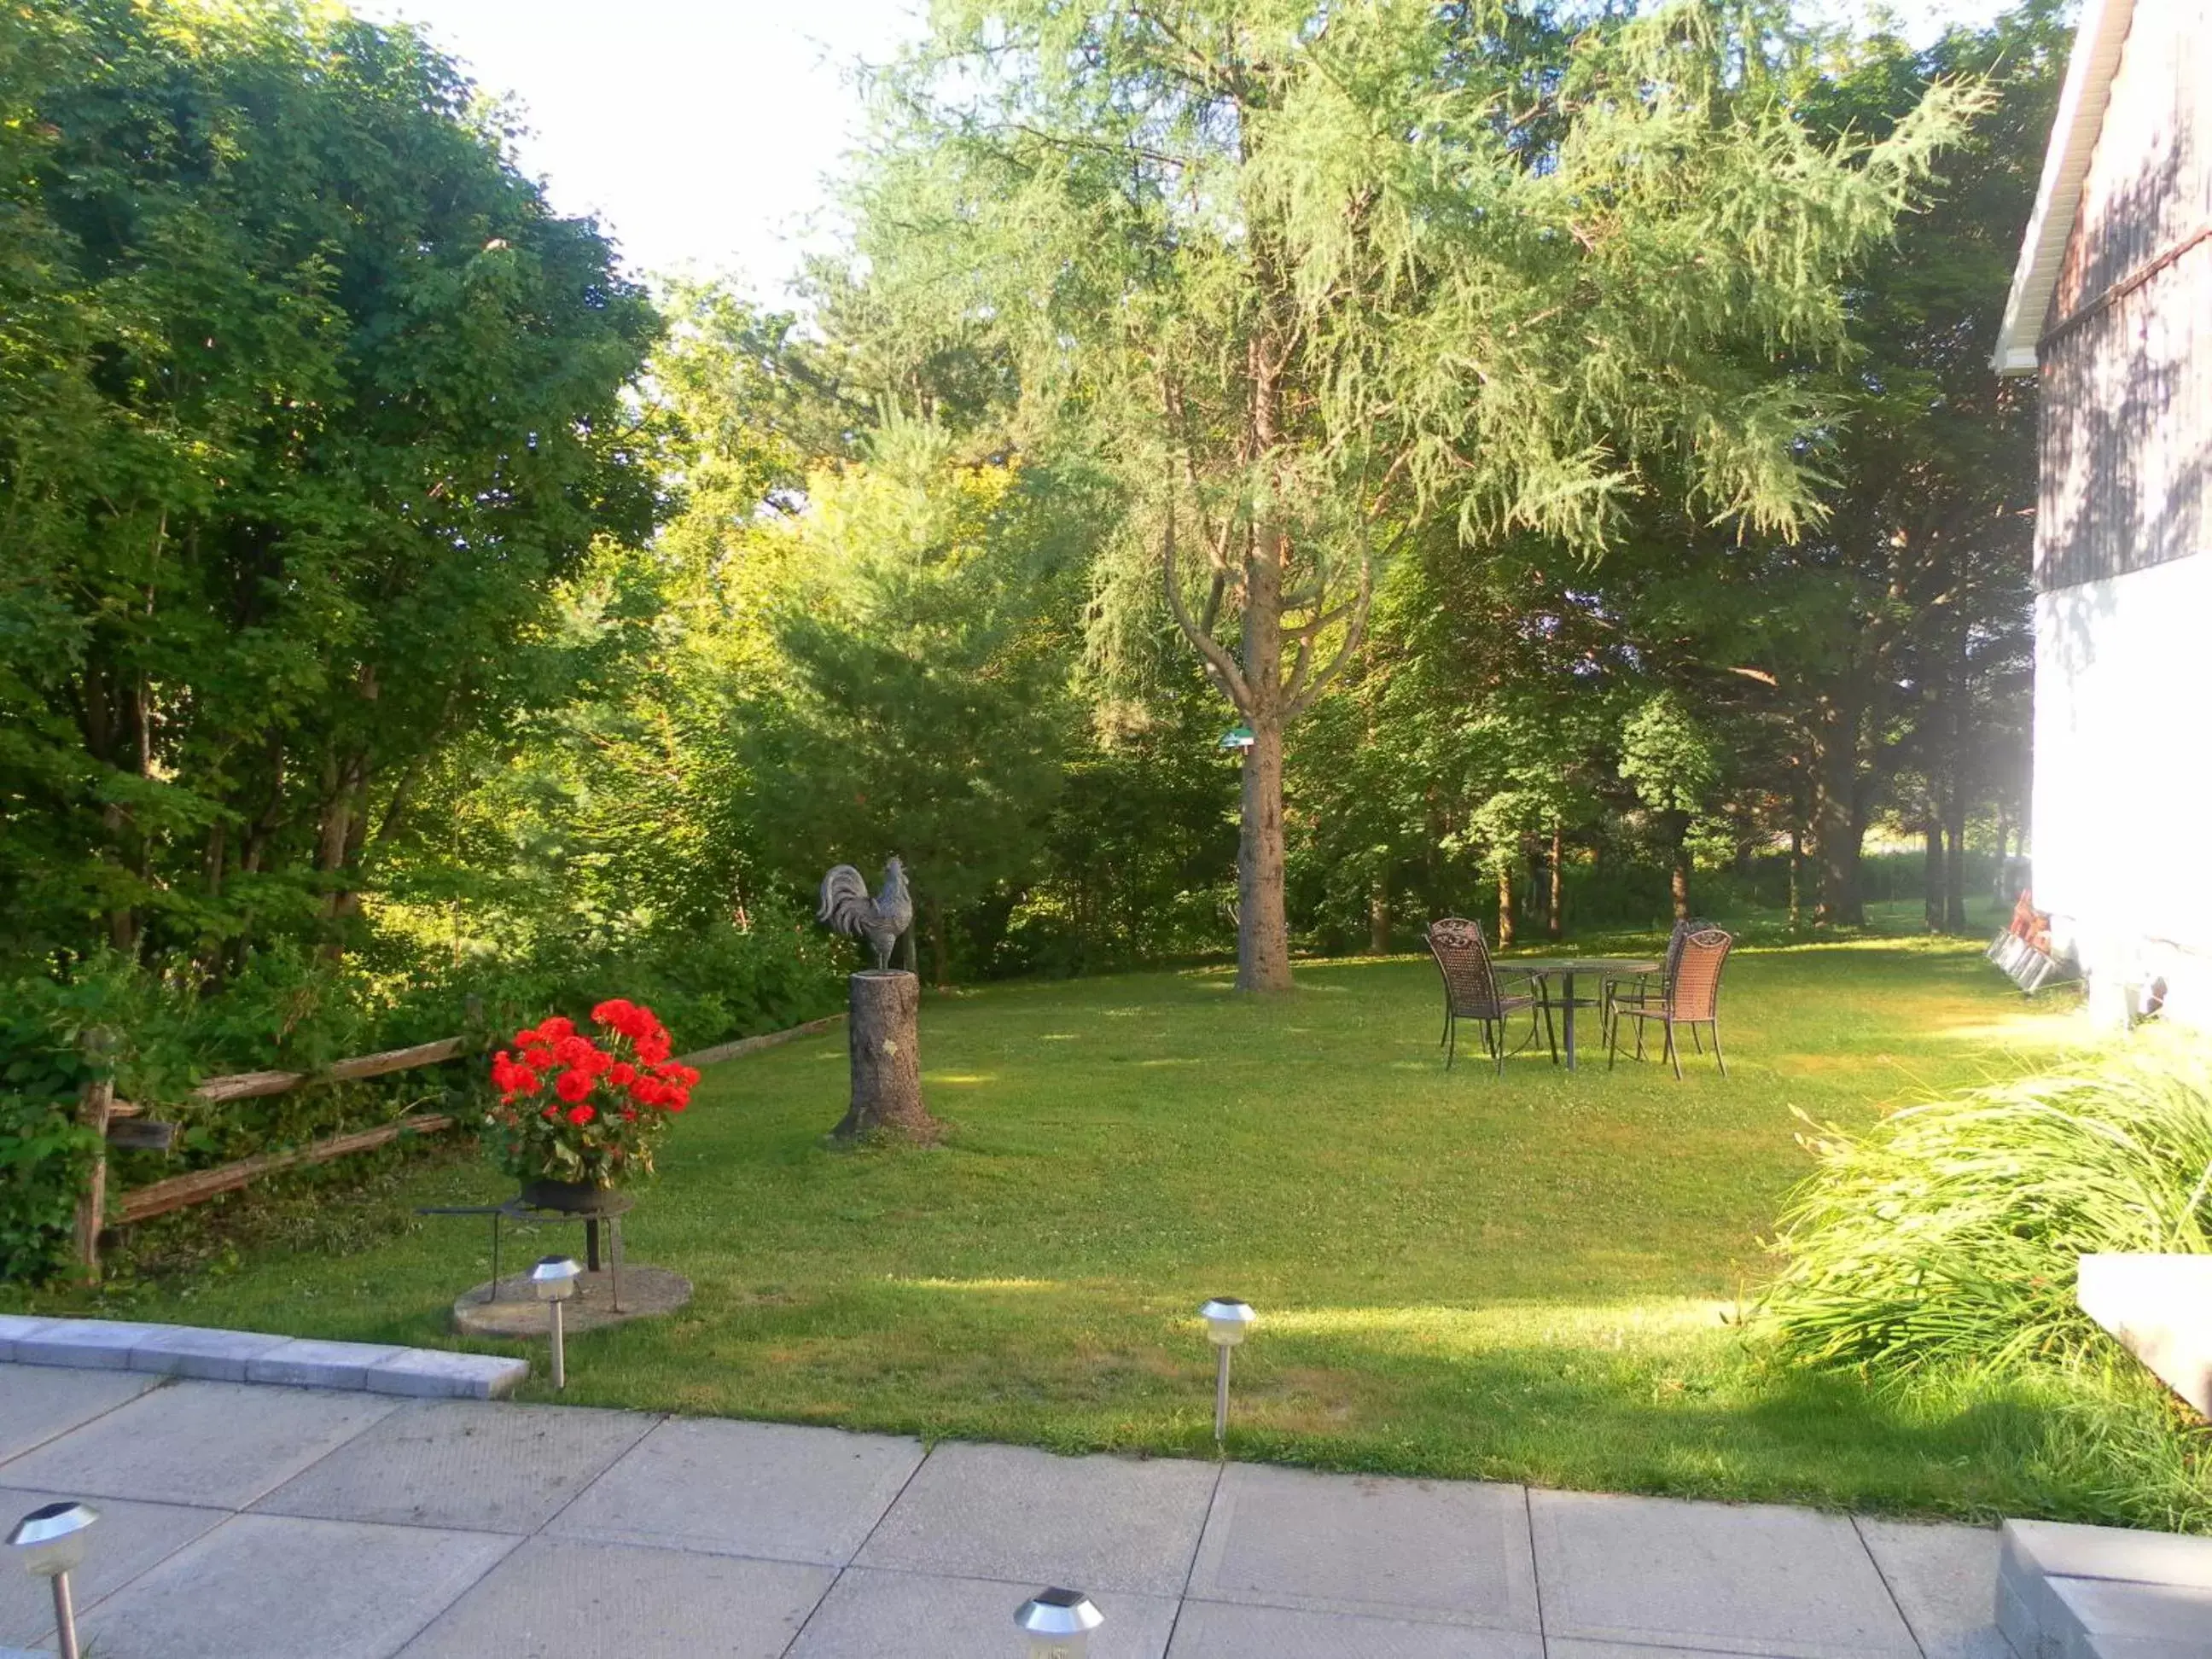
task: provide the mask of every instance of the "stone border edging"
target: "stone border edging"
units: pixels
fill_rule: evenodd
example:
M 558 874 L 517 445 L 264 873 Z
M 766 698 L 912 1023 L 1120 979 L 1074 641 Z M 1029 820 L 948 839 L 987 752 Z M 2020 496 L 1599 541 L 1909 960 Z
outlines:
M 848 1017 L 841 1012 L 785 1030 L 726 1042 L 678 1057 L 679 1062 L 697 1067 L 721 1062 L 804 1036 L 825 1031 Z
M 100 1320 L 0 1315 L 0 1362 L 51 1366 L 129 1370 L 198 1379 L 370 1392 L 416 1398 L 493 1399 L 510 1394 L 530 1374 L 528 1361 L 498 1356 L 382 1345 L 318 1340 L 225 1329 Z

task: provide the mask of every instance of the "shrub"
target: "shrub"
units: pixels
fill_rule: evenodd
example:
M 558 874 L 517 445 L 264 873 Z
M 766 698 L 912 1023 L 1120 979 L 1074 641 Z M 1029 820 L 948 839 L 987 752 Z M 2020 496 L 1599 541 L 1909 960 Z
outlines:
M 1785 1210 L 1776 1246 L 1785 1261 L 1755 1315 L 1784 1354 L 1807 1363 L 1902 1371 L 1954 1359 L 1989 1366 L 2079 1356 L 2094 1330 L 2074 1304 L 2077 1256 L 2114 1251 L 2205 1253 L 2212 1244 L 2212 1046 L 2176 1032 L 2144 1032 L 2129 1052 L 1899 1111 L 1863 1137 L 1826 1129 L 1815 1143 L 1821 1167 Z

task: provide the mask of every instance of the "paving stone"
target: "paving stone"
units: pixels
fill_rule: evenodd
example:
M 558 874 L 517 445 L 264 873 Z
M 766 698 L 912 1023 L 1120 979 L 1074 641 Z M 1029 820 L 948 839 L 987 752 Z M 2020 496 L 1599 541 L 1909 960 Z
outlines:
M 1108 1591 L 1176 1595 L 1183 1590 L 1215 1482 L 1216 1465 L 1184 1460 L 1140 1461 L 1111 1456 L 1063 1457 L 1027 1449 L 949 1443 L 936 1448 L 861 1550 L 858 1565 L 1084 1589 L 1097 1598 Z
M 410 1397 L 489 1400 L 509 1395 L 529 1376 L 529 1362 L 518 1358 L 422 1349 L 404 1349 L 392 1358 L 366 1368 L 363 1385 L 370 1391 Z
M 2087 1639 L 2075 1649 L 2103 1656 L 2115 1639 L 2186 1644 L 2199 1655 L 2212 1648 L 2212 1590 L 2194 1587 L 2060 1577 L 2051 1585 L 2071 1624 Z
M 19 1338 L 35 1335 L 53 1322 L 51 1319 L 15 1315 L 0 1315 L 0 1364 L 13 1363 L 15 1344 Z
M 577 1659 L 580 1656 L 622 1655 L 623 1659 L 777 1659 L 836 1575 L 829 1567 L 540 1537 L 525 1542 L 403 1650 L 402 1659 Z M 891 1641 L 873 1650 L 879 1655 L 908 1650 Z
M 453 1401 L 404 1405 L 257 1503 L 256 1510 L 327 1518 L 523 1534 L 536 1530 L 653 1427 L 656 1419 L 645 1414 L 551 1407 Z
M 1846 1518 L 1770 1505 L 1735 1505 L 1534 1491 L 1529 1498 L 1546 1632 L 1550 1636 L 1814 1659 L 1857 1659 L 1858 1655 L 1917 1659 L 1917 1647 L 1856 1529 Z
M 1247 1464 L 1231 1464 L 1224 1468 L 1190 1581 L 1190 1595 L 1206 1599 L 1462 1624 L 1536 1634 L 1540 1629 L 1526 1494 L 1519 1486 L 1341 1476 Z
M 852 1568 L 842 1574 L 790 1650 L 790 1659 L 878 1659 L 895 1652 L 902 1659 L 976 1659 L 976 1656 L 1018 1655 L 1024 1645 L 1012 1622 L 1015 1611 L 1044 1585 Z M 1176 1616 L 1174 1599 L 1121 1593 L 1093 1595 L 1106 1621 L 1092 1637 L 1090 1659 L 1162 1659 Z
M 177 1328 L 170 1326 L 95 1320 L 59 1319 L 50 1321 L 39 1332 L 18 1335 L 14 1343 L 15 1363 L 85 1369 L 128 1370 L 132 1351 L 142 1343 Z
M 2007 1521 L 2001 1532 L 2008 1572 L 2027 1569 L 2048 1577 L 2112 1579 L 2212 1589 L 2212 1538 L 2126 1528 L 2061 1522 Z
M 82 1565 L 71 1577 L 77 1607 L 86 1609 L 228 1517 L 229 1510 L 105 1499 L 94 1502 L 100 1517 Z M 51 1592 L 46 1581 L 16 1571 L 0 1571 L 0 1642 L 53 1646 Z M 44 1504 L 76 1498 L 74 1492 L 0 1487 L 0 1528 Z
M 1183 1603 L 1168 1659 L 1544 1659 L 1544 1639 L 1531 1632 L 1470 1629 L 1463 1626 L 1193 1600 Z M 1646 1649 L 1643 1659 L 1666 1659 Z
M 214 1382 L 181 1382 L 156 1389 L 6 1465 L 5 1478 L 13 1484 L 54 1489 L 90 1498 L 105 1496 L 241 1509 L 398 1407 L 396 1399 Z M 129 1382 L 147 1384 L 155 1379 L 126 1373 Z
M 76 1370 L 0 1364 L 0 1465 L 123 1405 L 160 1385 L 157 1378 L 115 1372 Z
M 100 1659 L 386 1659 L 514 1547 L 514 1539 L 501 1535 L 255 1515 L 232 1517 L 79 1618 L 88 1649 Z
M 135 1345 L 128 1362 L 131 1370 L 210 1381 L 245 1382 L 248 1362 L 293 1340 L 280 1335 L 193 1327 L 166 1327 Z
M 554 1521 L 550 1531 L 572 1537 L 836 1565 L 848 1562 L 922 1459 L 922 1448 L 914 1440 L 799 1426 L 710 1419 L 671 1419 L 653 1429 Z
M 246 1380 L 251 1382 L 331 1389 L 359 1389 L 365 1387 L 367 1370 L 404 1352 L 400 1346 L 292 1339 L 248 1361 Z
M 1991 1590 L 1997 1578 L 2001 1540 L 1995 1528 L 1861 1518 L 1855 1523 L 1926 1659 L 2014 1659 L 2010 1644 L 1993 1620 Z
M 1549 1659 L 1740 1659 L 1739 1656 L 1728 1655 L 1713 1650 L 1661 1647 L 1547 1637 L 1545 1648 Z

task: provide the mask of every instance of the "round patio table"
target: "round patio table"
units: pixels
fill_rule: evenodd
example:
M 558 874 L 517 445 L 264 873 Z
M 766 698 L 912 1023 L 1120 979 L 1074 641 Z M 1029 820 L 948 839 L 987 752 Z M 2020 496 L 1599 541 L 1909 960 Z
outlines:
M 1524 958 L 1499 958 L 1498 966 L 1508 970 L 1525 972 L 1544 981 L 1556 976 L 1561 981 L 1560 995 L 1554 1000 L 1546 986 L 1546 1001 L 1564 1010 L 1565 1066 L 1571 1071 L 1577 1069 L 1576 1007 L 1599 1005 L 1600 997 L 1577 998 L 1575 987 L 1577 975 L 1598 975 L 1601 984 L 1607 978 L 1627 979 L 1659 973 L 1662 964 L 1657 960 L 1595 957 Z

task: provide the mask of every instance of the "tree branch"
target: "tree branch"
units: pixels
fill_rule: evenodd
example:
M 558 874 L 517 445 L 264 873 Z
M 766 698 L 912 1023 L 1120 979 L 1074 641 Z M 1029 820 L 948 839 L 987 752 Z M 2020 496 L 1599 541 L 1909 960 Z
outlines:
M 1301 641 L 1299 663 L 1285 697 L 1285 724 L 1306 713 L 1334 678 L 1355 656 L 1361 647 L 1370 608 L 1373 589 L 1373 563 L 1371 559 L 1362 563 L 1359 590 L 1352 605 L 1345 640 L 1333 660 L 1308 684 L 1304 684 L 1310 641 Z
M 1252 707 L 1251 691 L 1228 652 L 1193 619 L 1185 603 L 1176 562 L 1174 515 L 1171 501 L 1168 508 L 1162 562 L 1164 594 L 1175 622 L 1237 711 L 1249 717 Z

